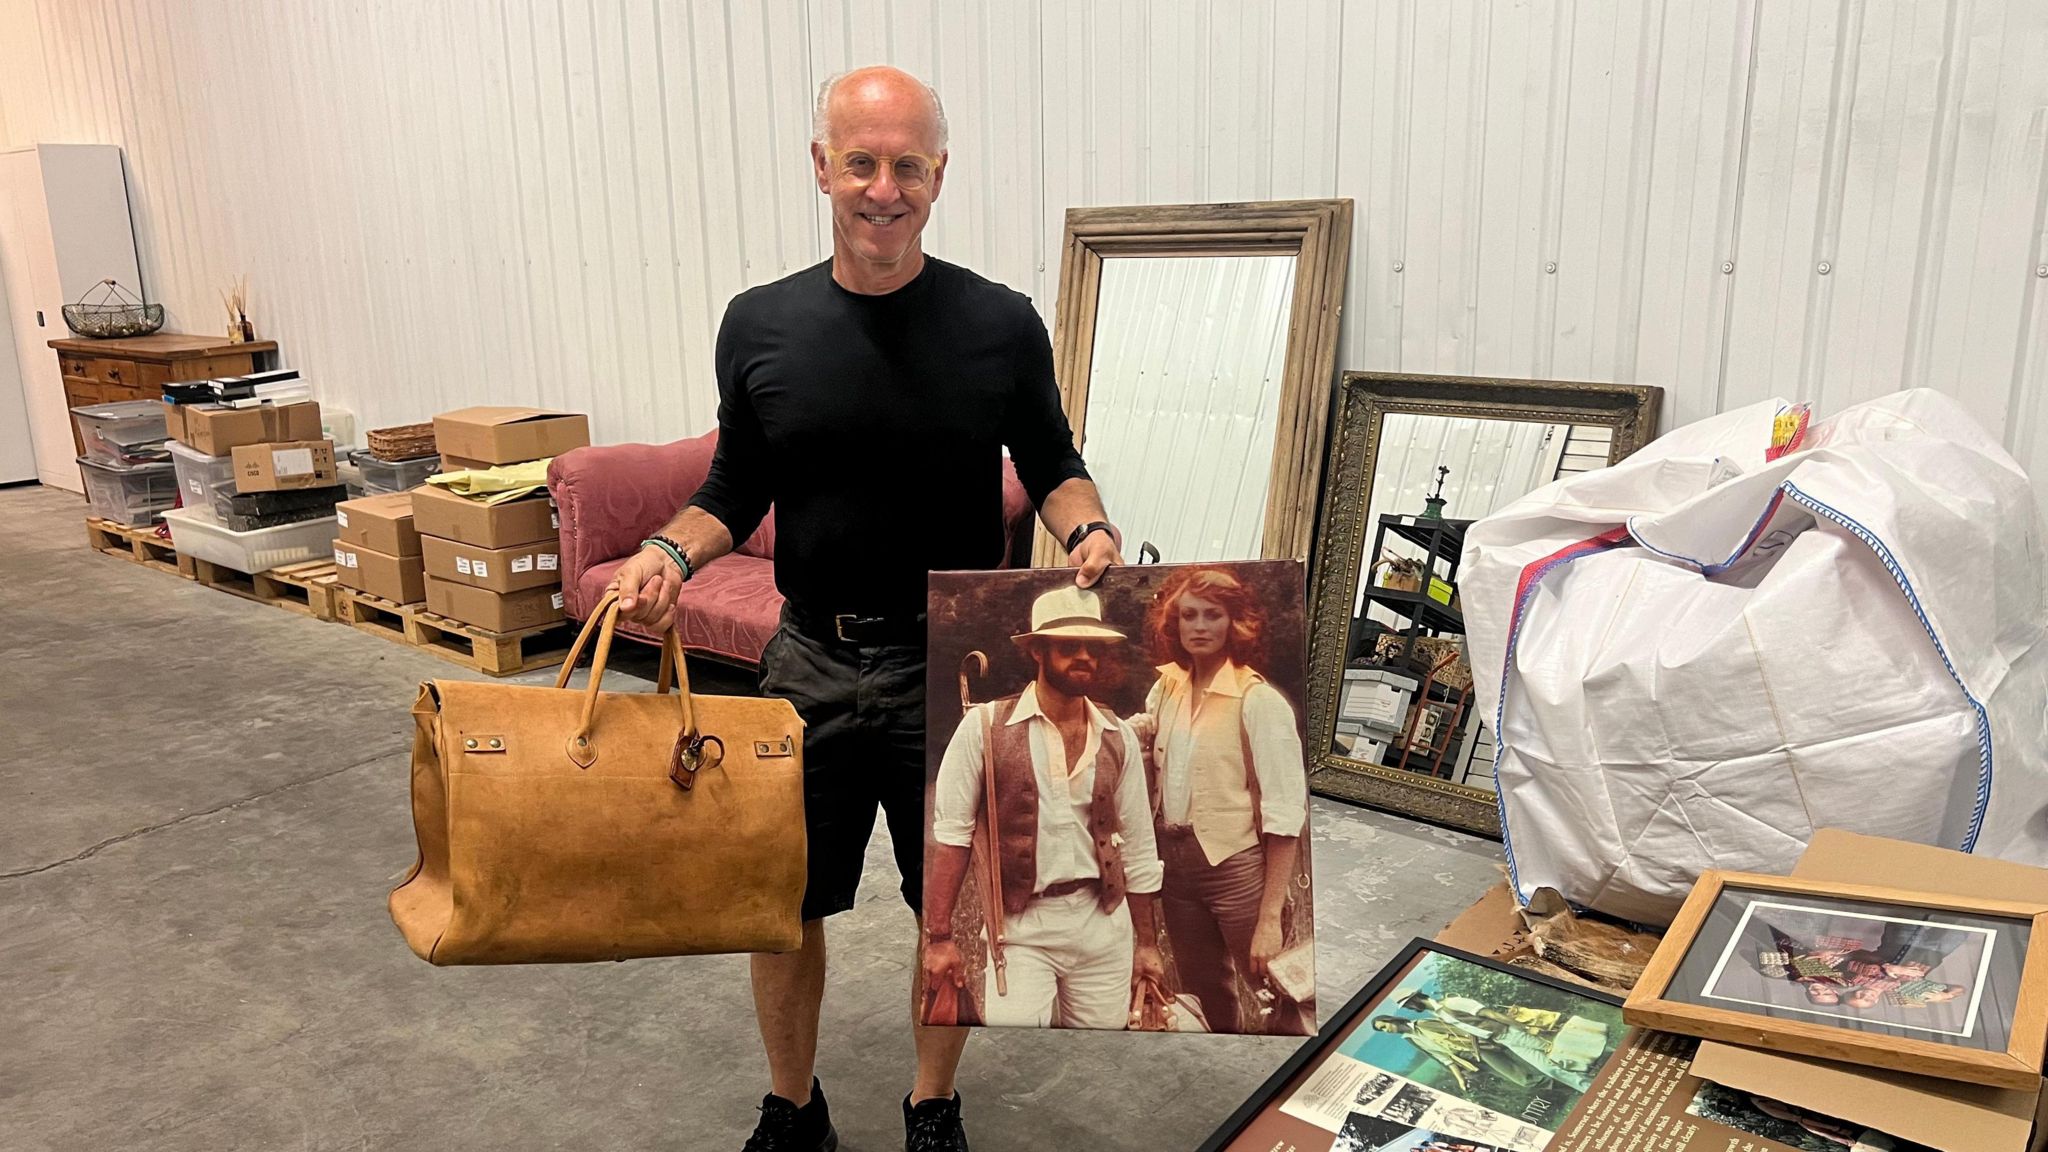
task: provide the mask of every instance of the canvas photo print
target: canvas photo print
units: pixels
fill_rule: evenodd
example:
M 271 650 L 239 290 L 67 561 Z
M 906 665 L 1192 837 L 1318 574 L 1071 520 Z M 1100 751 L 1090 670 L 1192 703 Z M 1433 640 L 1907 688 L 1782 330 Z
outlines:
M 1442 953 L 1426 952 L 1359 1018 L 1360 1023 L 1282 1107 L 1284 1112 L 1336 1132 L 1364 1116 L 1399 1129 L 1377 1128 L 1391 1139 L 1415 1130 L 1456 1148 L 1458 1142 L 1508 1152 L 1541 1152 L 1608 1062 L 1626 1031 L 1618 1005 Z
M 928 1024 L 1310 1036 L 1316 1032 L 1313 900 L 1304 737 L 1305 572 L 1298 561 L 1258 561 L 1113 568 L 1094 589 L 1078 589 L 1071 569 L 931 574 L 929 588 L 928 789 L 920 1012 Z
M 1673 999 L 1862 1031 L 1874 1031 L 1970 1048 L 2000 1050 L 2006 1047 L 2027 940 L 2027 926 L 2020 922 L 1822 897 L 1746 891 L 1732 886 L 1721 894 L 1667 993 Z

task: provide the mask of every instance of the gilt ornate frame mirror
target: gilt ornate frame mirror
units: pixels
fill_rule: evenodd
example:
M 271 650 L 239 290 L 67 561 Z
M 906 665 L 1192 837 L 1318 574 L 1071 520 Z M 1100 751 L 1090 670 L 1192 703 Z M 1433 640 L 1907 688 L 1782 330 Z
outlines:
M 1497 837 L 1500 825 L 1492 772 L 1491 725 L 1475 714 L 1456 572 L 1466 525 L 1567 474 L 1608 467 L 1655 436 L 1662 389 L 1646 386 L 1351 372 L 1341 382 L 1312 575 L 1308 728 L 1311 787 L 1316 793 Z
M 1333 200 L 1068 209 L 1054 336 L 1055 369 L 1067 418 L 1133 561 L 1148 541 L 1166 562 L 1307 558 L 1313 531 L 1352 226 L 1352 201 Z M 1040 530 L 1033 558 L 1040 566 L 1064 562 L 1060 547 Z

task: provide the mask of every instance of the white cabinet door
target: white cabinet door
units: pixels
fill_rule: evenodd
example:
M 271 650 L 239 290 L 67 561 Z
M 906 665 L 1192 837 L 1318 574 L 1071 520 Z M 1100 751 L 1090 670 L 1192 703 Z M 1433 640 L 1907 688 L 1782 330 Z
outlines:
M 0 364 L 0 471 L 10 479 L 38 476 L 46 483 L 78 491 L 77 469 L 71 462 L 73 445 L 57 359 L 44 342 L 65 334 L 60 314 L 49 309 L 57 285 L 46 281 L 54 264 L 37 155 L 33 149 L 0 153 L 0 283 L 4 283 L 8 332 L 5 364 Z M 28 477 L 14 476 L 20 470 L 6 447 L 16 442 L 7 429 L 11 412 L 17 413 L 30 455 Z

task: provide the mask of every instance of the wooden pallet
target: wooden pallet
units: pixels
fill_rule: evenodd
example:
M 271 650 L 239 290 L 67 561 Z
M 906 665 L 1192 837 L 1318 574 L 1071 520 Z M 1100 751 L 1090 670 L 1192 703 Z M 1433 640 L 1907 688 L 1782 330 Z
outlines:
M 175 575 L 190 577 L 182 570 L 174 544 L 169 539 L 157 536 L 154 527 L 137 527 L 89 516 L 86 520 L 87 544 L 94 550 Z
M 195 557 L 180 558 L 180 567 L 187 576 L 204 586 L 249 600 L 274 606 L 325 621 L 335 620 L 335 568 L 331 561 L 307 561 L 253 574 L 247 573 Z
M 578 627 L 572 621 L 564 620 L 503 634 L 416 609 L 409 622 L 409 632 L 413 643 L 442 658 L 491 676 L 509 676 L 562 664 Z
M 336 619 L 361 631 L 402 643 L 413 644 L 411 624 L 414 614 L 424 612 L 424 602 L 401 605 L 362 591 L 338 585 L 334 587 Z
M 253 576 L 253 584 L 257 594 L 268 603 L 324 621 L 334 621 L 337 615 L 337 595 L 339 586 L 333 561 L 307 561 L 270 570 Z

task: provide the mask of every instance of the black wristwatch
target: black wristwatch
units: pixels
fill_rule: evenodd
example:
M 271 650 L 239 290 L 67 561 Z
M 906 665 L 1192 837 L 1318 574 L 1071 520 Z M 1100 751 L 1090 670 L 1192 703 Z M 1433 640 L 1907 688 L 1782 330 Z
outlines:
M 1098 531 L 1110 533 L 1113 540 L 1115 535 L 1112 525 L 1105 521 L 1094 521 L 1079 525 L 1068 536 L 1065 543 L 1065 550 L 1071 554 L 1088 535 Z

